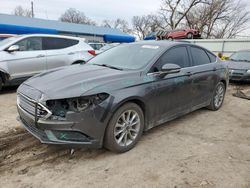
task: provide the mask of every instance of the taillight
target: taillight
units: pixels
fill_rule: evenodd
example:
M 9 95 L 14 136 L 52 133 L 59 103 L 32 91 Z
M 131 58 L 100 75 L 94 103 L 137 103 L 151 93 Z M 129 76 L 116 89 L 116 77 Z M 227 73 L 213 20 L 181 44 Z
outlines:
M 96 55 L 95 50 L 88 50 L 88 54 L 89 53 L 94 56 Z

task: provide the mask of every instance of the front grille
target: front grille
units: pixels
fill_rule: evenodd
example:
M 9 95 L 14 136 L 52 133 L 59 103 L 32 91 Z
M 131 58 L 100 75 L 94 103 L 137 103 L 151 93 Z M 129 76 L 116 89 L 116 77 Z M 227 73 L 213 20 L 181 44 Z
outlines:
M 46 117 L 48 115 L 48 111 L 42 106 L 38 103 L 31 99 L 21 94 L 18 94 L 17 97 L 17 104 L 25 111 L 31 115 L 35 117 L 42 118 Z
M 47 137 L 44 131 L 39 129 L 34 125 L 36 124 L 30 123 L 23 118 L 21 116 L 20 118 L 23 123 L 23 124 L 26 128 L 27 129 L 33 134 L 39 137 L 39 138 L 46 139 L 47 139 Z
M 233 75 L 238 76 L 243 76 L 245 74 L 238 72 L 233 72 L 232 75 L 235 76 Z

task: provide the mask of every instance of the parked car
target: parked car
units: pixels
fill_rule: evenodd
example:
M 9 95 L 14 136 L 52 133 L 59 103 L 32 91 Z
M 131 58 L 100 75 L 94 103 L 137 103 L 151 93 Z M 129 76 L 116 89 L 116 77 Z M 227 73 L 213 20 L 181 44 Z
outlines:
M 164 31 L 159 31 L 157 35 L 157 38 L 161 40 L 163 39 L 167 39 L 171 40 L 176 39 L 187 39 L 200 38 L 201 36 L 200 32 L 198 30 L 194 29 L 176 29 L 178 30 Z
M 235 81 L 243 81 L 250 82 L 250 50 L 244 50 L 236 52 L 230 56 L 228 61 L 226 62 L 229 68 L 230 78 L 230 80 Z
M 121 44 L 119 43 L 109 43 L 111 44 L 107 44 L 98 50 L 96 50 L 96 55 L 100 55 L 99 54 L 104 52 L 119 45 Z
M 91 42 L 93 43 L 87 43 L 95 50 L 101 50 L 99 49 L 103 47 L 107 44 L 105 43 L 97 43 Z
M 17 35 L 9 34 L 0 34 L 0 41 L 6 39 L 10 37 L 16 36 Z
M 79 38 L 70 37 L 54 35 L 49 35 L 34 34 L 30 35 L 22 35 L 13 37 L 0 41 L 0 91 L 2 86 L 19 84 L 23 81 L 32 76 L 43 71 L 51 69 L 62 66 L 76 64 L 85 62 L 94 57 L 95 53 L 92 47 L 85 43 L 83 39 Z
M 60 68 L 40 74 L 26 81 L 17 90 L 17 103 L 20 120 L 26 129 L 43 143 L 73 146 L 83 146 L 99 148 L 103 146 L 114 152 L 124 152 L 133 148 L 140 138 L 143 132 L 161 124 L 203 107 L 213 110 L 218 110 L 222 105 L 228 82 L 228 69 L 213 53 L 203 48 L 192 44 L 177 42 L 152 41 L 148 42 L 140 42 L 120 45 L 105 52 L 92 59 L 86 64 Z

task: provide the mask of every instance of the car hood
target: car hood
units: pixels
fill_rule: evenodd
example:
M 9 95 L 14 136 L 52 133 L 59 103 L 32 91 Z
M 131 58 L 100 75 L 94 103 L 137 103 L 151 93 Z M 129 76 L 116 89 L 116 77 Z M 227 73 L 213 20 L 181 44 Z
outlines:
M 27 80 L 21 85 L 19 90 L 22 90 L 22 85 L 25 85 L 36 89 L 43 93 L 43 100 L 45 101 L 49 99 L 59 99 L 66 98 L 77 97 L 85 95 L 85 96 L 104 92 L 108 92 L 124 87 L 128 87 L 129 84 L 133 84 L 135 80 L 139 80 L 140 74 L 139 72 L 131 71 L 123 71 L 112 69 L 105 67 L 93 65 L 75 65 L 55 69 L 37 75 Z
M 246 70 L 250 69 L 250 62 L 246 62 L 234 61 L 227 61 L 226 64 L 228 65 L 229 69 L 233 69 Z

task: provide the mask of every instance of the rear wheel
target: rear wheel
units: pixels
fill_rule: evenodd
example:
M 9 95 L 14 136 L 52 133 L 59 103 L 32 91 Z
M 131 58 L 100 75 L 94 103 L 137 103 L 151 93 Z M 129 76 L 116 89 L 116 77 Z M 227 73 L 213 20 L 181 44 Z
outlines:
M 219 82 L 216 87 L 210 104 L 208 107 L 208 109 L 215 111 L 219 109 L 220 109 L 220 108 L 222 105 L 224 100 L 225 92 L 225 84 L 221 82 Z
M 139 140 L 142 134 L 144 127 L 144 116 L 142 111 L 140 107 L 134 103 L 127 103 L 118 109 L 114 114 L 110 121 L 105 134 L 104 147 L 112 151 L 120 153 L 125 152 L 133 148 Z
M 169 37 L 168 40 L 173 41 L 173 38 L 171 37 Z

